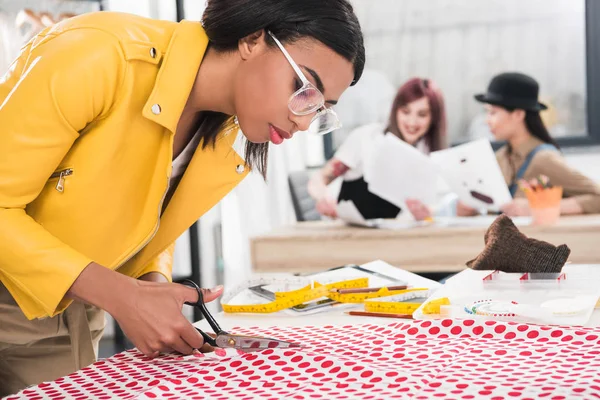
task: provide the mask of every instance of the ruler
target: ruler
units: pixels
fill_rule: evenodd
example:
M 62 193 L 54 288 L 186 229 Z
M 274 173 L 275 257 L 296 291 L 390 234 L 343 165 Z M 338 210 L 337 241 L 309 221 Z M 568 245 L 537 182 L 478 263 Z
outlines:
M 376 299 L 377 300 L 368 299 L 364 302 L 365 306 L 365 311 L 372 312 L 404 314 L 411 314 L 419 308 L 422 304 L 430 295 L 429 289 L 425 288 L 415 288 L 413 289 L 407 289 L 402 293 Z M 413 300 L 418 300 L 420 299 L 423 301 L 410 301 Z
M 395 301 L 394 298 L 411 298 L 422 297 L 424 296 L 423 291 L 427 291 L 429 289 L 421 288 L 414 288 L 399 290 L 388 290 L 387 288 L 383 288 L 376 292 L 348 294 L 342 294 L 330 293 L 327 297 L 342 303 L 366 303 L 366 302 L 373 303 L 380 302 L 385 298 L 389 298 L 389 301 Z M 369 301 L 373 299 L 380 299 L 376 301 Z M 421 295 L 414 295 L 418 292 Z

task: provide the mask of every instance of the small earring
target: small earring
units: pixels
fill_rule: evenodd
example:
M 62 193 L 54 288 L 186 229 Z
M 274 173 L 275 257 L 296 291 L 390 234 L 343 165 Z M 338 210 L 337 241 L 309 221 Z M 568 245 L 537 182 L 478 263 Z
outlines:
M 237 116 L 234 116 L 234 120 L 233 121 L 235 125 L 239 125 L 239 121 Z

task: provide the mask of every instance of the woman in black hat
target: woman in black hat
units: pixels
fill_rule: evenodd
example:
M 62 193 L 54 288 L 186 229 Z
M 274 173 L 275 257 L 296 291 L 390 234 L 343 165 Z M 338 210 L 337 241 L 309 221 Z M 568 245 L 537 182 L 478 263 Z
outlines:
M 600 213 L 600 186 L 567 164 L 559 151 L 559 147 L 549 133 L 539 114 L 548 107 L 538 101 L 539 85 L 532 77 L 518 73 L 504 73 L 494 77 L 490 83 L 486 93 L 474 96 L 476 100 L 486 104 L 487 122 L 495 138 L 508 143 L 496 152 L 497 160 L 514 200 L 503 207 L 502 211 L 509 216 L 530 215 L 529 204 L 522 191 L 518 190 L 517 183 L 519 179 L 531 180 L 541 175 L 547 176 L 553 185 L 563 187 L 563 199 L 561 203 L 561 214 L 575 214 Z M 474 212 L 463 208 L 463 212 Z

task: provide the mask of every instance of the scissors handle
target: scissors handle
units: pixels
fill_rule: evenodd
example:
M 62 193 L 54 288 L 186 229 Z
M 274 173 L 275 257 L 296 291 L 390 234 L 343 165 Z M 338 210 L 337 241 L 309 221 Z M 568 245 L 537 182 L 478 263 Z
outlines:
M 207 321 L 216 334 L 223 332 L 219 325 L 211 314 L 206 307 L 204 302 L 202 290 L 200 288 L 196 283 L 190 280 L 186 280 L 185 282 L 190 284 L 186 286 L 190 286 L 196 289 L 198 296 L 198 300 L 194 303 L 190 302 L 186 302 L 185 304 L 197 307 L 199 308 L 202 314 L 207 320 Z
M 203 316 L 204 316 L 216 335 L 227 333 L 221 329 L 221 328 L 210 312 L 208 310 L 204 302 L 202 290 L 200 288 L 196 283 L 190 280 L 185 280 L 184 283 L 188 286 L 195 288 L 198 294 L 198 299 L 196 303 L 188 302 L 184 303 L 193 306 L 199 308 Z M 206 342 L 214 346 L 214 339 L 205 333 L 198 329 L 200 333 L 204 336 L 205 342 Z
M 212 346 L 213 347 L 219 347 L 215 339 L 203 331 L 198 328 L 195 329 L 203 336 L 204 340 L 204 342 Z

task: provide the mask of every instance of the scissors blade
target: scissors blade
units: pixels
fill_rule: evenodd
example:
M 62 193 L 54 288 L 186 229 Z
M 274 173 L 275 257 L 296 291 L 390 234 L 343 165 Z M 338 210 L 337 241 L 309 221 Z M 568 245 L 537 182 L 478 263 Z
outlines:
M 302 345 L 296 343 L 270 338 L 228 334 L 218 335 L 216 340 L 218 347 L 227 348 L 233 348 L 249 352 L 278 348 L 302 348 Z

